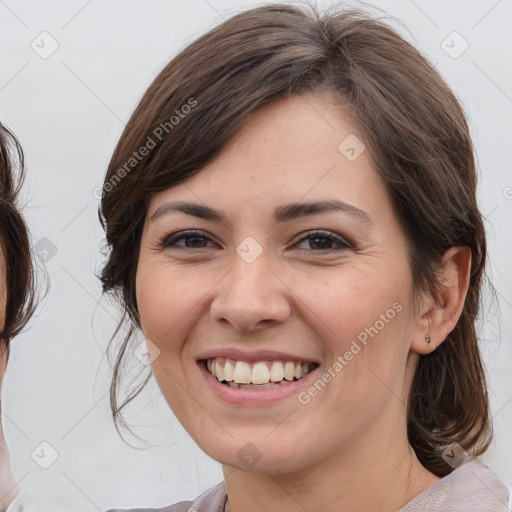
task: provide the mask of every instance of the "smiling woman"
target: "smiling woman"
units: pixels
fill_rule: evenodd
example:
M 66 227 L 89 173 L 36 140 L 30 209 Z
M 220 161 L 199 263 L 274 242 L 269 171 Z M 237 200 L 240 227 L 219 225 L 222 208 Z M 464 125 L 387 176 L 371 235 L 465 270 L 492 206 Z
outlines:
M 119 384 L 123 362 L 132 354 L 136 329 L 145 333 L 154 377 L 171 409 L 198 446 L 222 464 L 225 481 L 196 499 L 161 509 L 167 511 L 282 512 L 300 510 L 345 511 L 506 510 L 509 491 L 477 457 L 490 445 L 491 429 L 486 383 L 474 327 L 487 251 L 484 230 L 477 204 L 473 149 L 466 121 L 457 99 L 427 60 L 385 23 L 359 11 L 337 10 L 322 15 L 314 8 L 272 4 L 237 14 L 184 49 L 156 78 L 134 112 L 116 148 L 105 179 L 106 183 L 173 113 L 193 97 L 196 104 L 112 190 L 103 189 L 100 212 L 110 252 L 101 276 L 104 290 L 117 298 L 131 327 L 117 357 L 110 399 L 115 420 L 122 424 L 122 409 L 142 388 L 120 401 Z

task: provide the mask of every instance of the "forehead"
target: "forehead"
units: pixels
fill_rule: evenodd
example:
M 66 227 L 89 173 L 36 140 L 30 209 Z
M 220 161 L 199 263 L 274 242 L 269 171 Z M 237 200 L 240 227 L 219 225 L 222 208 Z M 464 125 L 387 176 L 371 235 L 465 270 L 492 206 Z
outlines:
M 165 200 L 182 199 L 209 202 L 213 200 L 226 208 L 231 204 L 244 204 L 245 209 L 251 207 L 256 200 L 258 207 L 269 209 L 277 204 L 304 199 L 315 200 L 336 198 L 362 204 L 369 193 L 373 195 L 374 202 L 387 199 L 382 181 L 364 144 L 365 136 L 350 116 L 326 94 L 309 92 L 276 101 L 256 112 L 213 160 L 198 173 L 181 184 L 154 195 L 150 202 L 149 217 Z

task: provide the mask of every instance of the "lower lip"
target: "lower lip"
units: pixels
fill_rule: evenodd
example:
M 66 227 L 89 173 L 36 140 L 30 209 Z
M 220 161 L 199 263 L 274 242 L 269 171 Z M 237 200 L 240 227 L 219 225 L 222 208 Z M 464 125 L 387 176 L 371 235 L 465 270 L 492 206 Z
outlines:
M 208 371 L 203 360 L 198 363 L 199 368 L 207 383 L 217 397 L 228 403 L 239 405 L 250 405 L 254 406 L 270 404 L 291 396 L 298 394 L 303 387 L 307 387 L 319 368 L 318 367 L 297 381 L 292 381 L 288 384 L 269 389 L 248 389 L 232 388 L 228 385 L 222 384 Z

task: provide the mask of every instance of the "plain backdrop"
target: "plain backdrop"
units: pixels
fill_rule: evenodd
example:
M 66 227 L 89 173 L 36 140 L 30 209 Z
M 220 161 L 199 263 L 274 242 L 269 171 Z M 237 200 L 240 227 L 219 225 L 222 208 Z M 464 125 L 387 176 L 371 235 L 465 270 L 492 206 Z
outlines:
M 98 193 L 111 153 L 131 112 L 157 72 L 184 46 L 231 14 L 259 3 L 228 0 L 88 0 L 45 1 L 0 0 L 0 119 L 19 136 L 27 158 L 26 208 L 36 252 L 50 279 L 50 290 L 28 330 L 14 341 L 3 391 L 3 422 L 16 476 L 25 491 L 72 505 L 73 509 L 93 512 L 115 506 L 162 506 L 196 496 L 222 479 L 221 467 L 196 447 L 164 404 L 154 381 L 129 411 L 129 420 L 143 440 L 128 436 L 130 446 L 121 440 L 111 420 L 108 398 L 110 367 L 104 353 L 118 313 L 113 305 L 101 297 L 100 283 L 96 276 L 101 266 L 103 233 L 97 219 Z M 509 487 L 512 483 L 512 343 L 512 229 L 512 166 L 511 162 L 512 70 L 510 64 L 512 0 L 401 0 L 373 1 L 369 2 L 399 19 L 398 30 L 432 60 L 463 103 L 469 119 L 478 157 L 480 207 L 487 222 L 490 257 L 489 274 L 497 290 L 498 302 L 490 302 L 484 317 L 481 345 L 487 368 L 495 431 L 493 446 L 482 458 Z

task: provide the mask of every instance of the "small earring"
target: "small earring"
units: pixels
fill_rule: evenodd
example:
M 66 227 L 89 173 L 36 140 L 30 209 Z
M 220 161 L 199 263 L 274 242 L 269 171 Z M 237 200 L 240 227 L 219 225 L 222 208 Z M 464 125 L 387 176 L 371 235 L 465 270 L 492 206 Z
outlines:
M 428 334 L 425 336 L 425 340 L 427 343 L 428 345 L 431 341 L 431 339 L 429 335 Z

